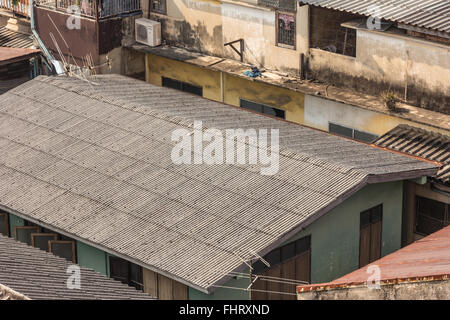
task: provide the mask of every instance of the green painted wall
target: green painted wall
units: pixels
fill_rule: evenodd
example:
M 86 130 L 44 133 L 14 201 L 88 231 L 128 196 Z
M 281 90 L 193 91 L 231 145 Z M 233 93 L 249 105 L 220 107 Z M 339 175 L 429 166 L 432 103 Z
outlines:
M 311 283 L 319 283 L 331 281 L 357 269 L 359 265 L 359 243 L 360 213 L 377 205 L 383 204 L 382 249 L 383 256 L 401 248 L 401 231 L 403 191 L 402 182 L 393 182 L 367 186 L 355 194 L 288 241 L 282 245 L 311 234 L 311 244 L 312 248 L 311 259 Z M 218 288 L 212 295 L 207 295 L 189 287 L 189 300 L 204 299 L 248 299 L 248 292 L 237 290 Z M 249 279 L 234 279 L 223 285 L 233 287 L 246 288 L 249 283 Z
M 206 294 L 190 287 L 189 288 L 189 300 L 249 300 L 249 292 L 242 290 L 231 289 L 225 288 L 218 288 L 211 294 Z M 234 278 L 222 286 L 242 288 L 246 288 L 250 285 L 249 278 Z
M 360 213 L 377 205 L 383 204 L 382 243 L 382 256 L 386 255 L 401 248 L 401 234 L 403 181 L 370 185 L 355 194 L 287 242 L 298 239 L 307 235 L 311 235 L 311 283 L 319 283 L 331 281 L 357 269 L 359 265 L 359 241 Z
M 90 268 L 102 274 L 109 276 L 109 268 L 107 260 L 107 253 L 83 243 L 77 240 L 77 260 L 78 264 L 84 267 Z
M 10 233 L 10 237 L 14 238 L 14 228 L 18 226 L 24 226 L 24 222 L 26 222 L 21 218 L 12 214 L 9 214 L 9 221 Z

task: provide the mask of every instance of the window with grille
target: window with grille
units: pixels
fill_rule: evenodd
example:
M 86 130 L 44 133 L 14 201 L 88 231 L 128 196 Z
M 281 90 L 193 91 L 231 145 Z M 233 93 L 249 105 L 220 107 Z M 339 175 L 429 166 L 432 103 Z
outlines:
M 280 109 L 269 106 L 255 102 L 243 99 L 240 99 L 240 107 L 250 110 L 256 111 L 256 112 L 269 115 L 280 118 L 285 119 L 285 111 Z
M 8 213 L 0 211 L 0 234 L 7 236 L 9 236 L 9 217 Z
M 283 46 L 290 48 L 295 48 L 296 25 L 295 16 L 294 14 L 277 12 L 277 44 Z
M 334 133 L 343 136 L 348 137 L 352 139 L 364 142 L 370 143 L 377 139 L 378 137 L 377 135 L 358 130 L 348 127 L 340 125 L 333 123 L 329 122 L 329 131 L 330 133 Z
M 162 77 L 162 86 L 186 92 L 200 96 L 203 96 L 203 88 L 195 85 L 184 82 L 169 78 L 166 77 Z
M 166 0 L 151 0 L 151 12 L 153 12 L 161 14 L 167 14 L 167 5 Z
M 445 203 L 440 202 L 422 197 L 416 196 L 416 213 L 415 232 L 424 235 L 428 235 L 437 231 L 450 224 L 450 220 L 449 205 Z

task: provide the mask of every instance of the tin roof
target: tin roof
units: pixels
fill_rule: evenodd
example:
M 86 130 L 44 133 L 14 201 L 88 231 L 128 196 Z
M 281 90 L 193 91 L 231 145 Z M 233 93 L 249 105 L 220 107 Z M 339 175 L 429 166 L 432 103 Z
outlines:
M 413 281 L 420 280 L 428 280 L 447 279 L 450 275 L 450 226 L 447 227 L 394 252 L 366 266 L 333 281 L 328 283 L 316 284 L 297 287 L 297 292 L 301 292 L 317 290 L 324 290 L 355 285 L 365 284 L 368 279 L 368 275 L 367 270 L 372 266 L 378 266 L 380 269 L 380 283 L 392 283 Z
M 0 300 L 15 292 L 21 294 L 30 299 L 45 300 L 57 299 L 60 300 L 72 299 L 79 300 L 88 300 L 93 299 L 100 300 L 121 299 L 119 300 L 137 299 L 142 300 L 152 299 L 148 294 L 138 291 L 134 288 L 100 274 L 88 268 L 80 267 L 80 289 L 69 289 L 67 286 L 67 281 L 70 274 L 66 273 L 68 269 L 73 263 L 42 250 L 32 247 L 8 237 L 0 235 L 0 284 L 14 291 L 4 290 L 5 297 L 0 296 Z
M 39 77 L 0 96 L 0 207 L 60 233 L 65 234 L 205 292 L 211 292 L 215 285 L 228 279 L 229 273 L 243 267 L 243 261 L 254 257 L 254 253 L 265 254 L 340 203 L 349 196 L 369 183 L 400 180 L 434 174 L 438 168 L 433 164 L 288 122 L 281 121 L 174 90 L 117 75 L 91 77 L 93 83 L 65 77 Z M 171 139 L 174 129 L 190 129 L 194 120 L 202 120 L 204 128 L 228 129 L 237 127 L 243 129 L 276 128 L 280 129 L 280 157 L 278 174 L 263 177 L 255 165 L 175 165 L 170 158 L 174 144 Z
M 443 32 L 450 32 L 450 1 L 446 0 L 399 0 L 395 1 L 389 0 L 299 0 L 300 3 L 341 11 L 384 19 L 389 21 L 402 23 L 414 26 L 426 28 Z
M 428 131 L 423 129 L 406 125 L 399 125 L 376 140 L 374 144 L 391 149 L 439 162 L 443 164 L 441 168 L 433 178 L 444 184 L 450 185 L 450 137 L 446 135 Z
M 0 66 L 7 64 L 13 63 L 14 62 L 21 61 L 29 59 L 34 56 L 38 55 L 41 51 L 39 50 L 34 49 L 14 48 L 4 47 L 0 47 Z
M 0 47 L 4 47 L 27 48 L 33 48 L 34 45 L 33 40 L 31 35 L 13 31 L 4 26 L 0 28 Z

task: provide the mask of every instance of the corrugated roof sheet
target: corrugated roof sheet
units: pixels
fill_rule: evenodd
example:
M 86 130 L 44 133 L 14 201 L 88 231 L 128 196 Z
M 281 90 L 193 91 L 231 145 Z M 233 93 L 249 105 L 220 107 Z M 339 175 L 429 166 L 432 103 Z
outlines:
M 417 156 L 442 163 L 443 165 L 434 178 L 444 184 L 450 185 L 450 137 L 446 135 L 428 131 L 423 129 L 406 125 L 399 125 L 376 140 L 374 143 L 380 146 Z
M 402 23 L 414 26 L 426 28 L 443 32 L 450 32 L 450 1 L 446 0 L 399 0 L 395 1 L 391 0 L 301 0 L 300 3 L 308 4 L 320 7 L 368 16 L 384 19 L 389 21 Z
M 27 48 L 33 48 L 34 46 L 33 39 L 31 35 L 29 35 L 22 33 L 12 31 L 5 27 L 0 27 L 0 47 L 4 47 Z
M 70 299 L 81 300 L 89 300 L 93 299 L 102 300 L 118 299 L 122 300 L 135 299 L 143 300 L 152 299 L 148 294 L 138 291 L 134 288 L 100 274 L 88 268 L 80 267 L 80 289 L 71 289 L 67 288 L 67 281 L 70 274 L 67 273 L 68 267 L 73 265 L 73 263 L 37 248 L 32 247 L 8 237 L 0 235 L 0 284 L 5 286 L 31 299 L 60 300 Z
M 430 279 L 442 279 L 450 277 L 450 225 L 443 229 L 394 252 L 364 267 L 331 282 L 297 287 L 297 292 L 301 292 L 314 290 L 349 286 L 363 284 L 368 280 L 368 275 L 367 270 L 372 266 L 378 266 L 380 269 L 380 282 L 383 283 L 399 281 L 410 281 Z
M 1 47 L 0 45 L 0 65 L 8 64 L 14 62 L 25 60 L 37 55 L 42 51 L 34 49 L 19 48 Z
M 252 258 L 252 252 L 264 253 L 325 213 L 372 180 L 383 181 L 417 177 L 436 172 L 437 167 L 432 164 L 284 121 L 280 121 L 185 93 L 117 75 L 93 77 L 94 85 L 74 78 L 41 76 L 0 96 L 0 207 L 8 209 L 77 238 L 205 292 L 209 292 L 232 271 L 242 267 L 243 261 Z M 174 144 L 171 140 L 172 130 L 191 127 L 194 120 L 202 120 L 205 128 L 278 128 L 280 132 L 280 170 L 275 176 L 262 176 L 254 165 L 200 165 L 180 166 L 172 163 L 170 155 Z

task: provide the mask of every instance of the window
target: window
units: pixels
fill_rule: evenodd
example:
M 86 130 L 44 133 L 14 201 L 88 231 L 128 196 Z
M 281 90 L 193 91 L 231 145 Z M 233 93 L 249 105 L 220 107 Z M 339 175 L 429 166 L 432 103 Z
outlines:
M 360 249 L 359 266 L 362 267 L 372 262 L 381 258 L 382 225 L 382 214 L 383 208 L 381 204 L 375 207 L 361 213 L 360 216 Z
M 55 255 L 64 258 L 69 261 L 76 263 L 76 249 L 75 241 L 67 240 L 69 241 L 57 240 L 53 240 L 48 242 L 49 248 L 49 252 L 53 253 Z
M 377 139 L 378 137 L 377 135 L 361 131 L 340 125 L 333 123 L 329 122 L 329 131 L 330 133 L 334 133 L 343 136 L 348 137 L 352 139 L 368 143 L 370 143 Z
M 151 6 L 150 11 L 153 12 L 161 14 L 167 14 L 167 5 L 166 0 L 151 0 Z
M 280 118 L 285 119 L 285 111 L 283 110 L 272 107 L 262 104 L 250 101 L 244 99 L 240 99 L 240 107 L 250 110 L 256 111 L 256 112 Z
M 56 240 L 57 240 L 57 234 L 47 233 L 32 233 L 31 236 L 31 244 L 32 246 L 40 249 L 45 251 L 49 251 L 49 241 Z
M 2 212 L 0 212 L 0 234 L 7 236 L 9 236 L 9 217 L 8 213 Z
M 295 49 L 295 42 L 296 30 L 295 15 L 290 13 L 286 13 L 276 12 L 277 20 L 276 18 L 278 24 L 277 29 L 277 45 L 290 48 Z
M 263 262 L 259 260 L 253 264 L 253 274 L 261 277 L 261 280 L 256 280 L 252 288 L 252 299 L 256 300 L 281 299 L 295 299 L 295 291 L 296 285 L 293 283 L 283 283 L 276 281 L 268 281 L 269 277 L 282 278 L 310 282 L 311 237 L 307 236 L 276 249 L 265 255 L 264 258 L 270 264 L 270 268 L 266 266 Z
M 203 96 L 203 92 L 202 87 L 197 86 L 187 83 L 172 79 L 164 77 L 162 77 L 162 86 L 182 91 L 191 93 L 199 96 Z
M 424 235 L 428 235 L 437 231 L 450 224 L 449 205 L 444 203 L 429 199 L 417 196 L 416 199 L 416 213 L 415 232 Z
M 110 272 L 110 277 L 123 283 L 134 287 L 139 290 L 143 290 L 143 283 L 142 268 L 139 266 L 120 258 L 109 256 Z
M 28 244 L 28 246 L 32 244 L 31 240 L 32 242 L 31 234 L 35 233 L 39 233 L 39 227 L 33 226 L 19 226 L 14 228 L 14 239 Z

